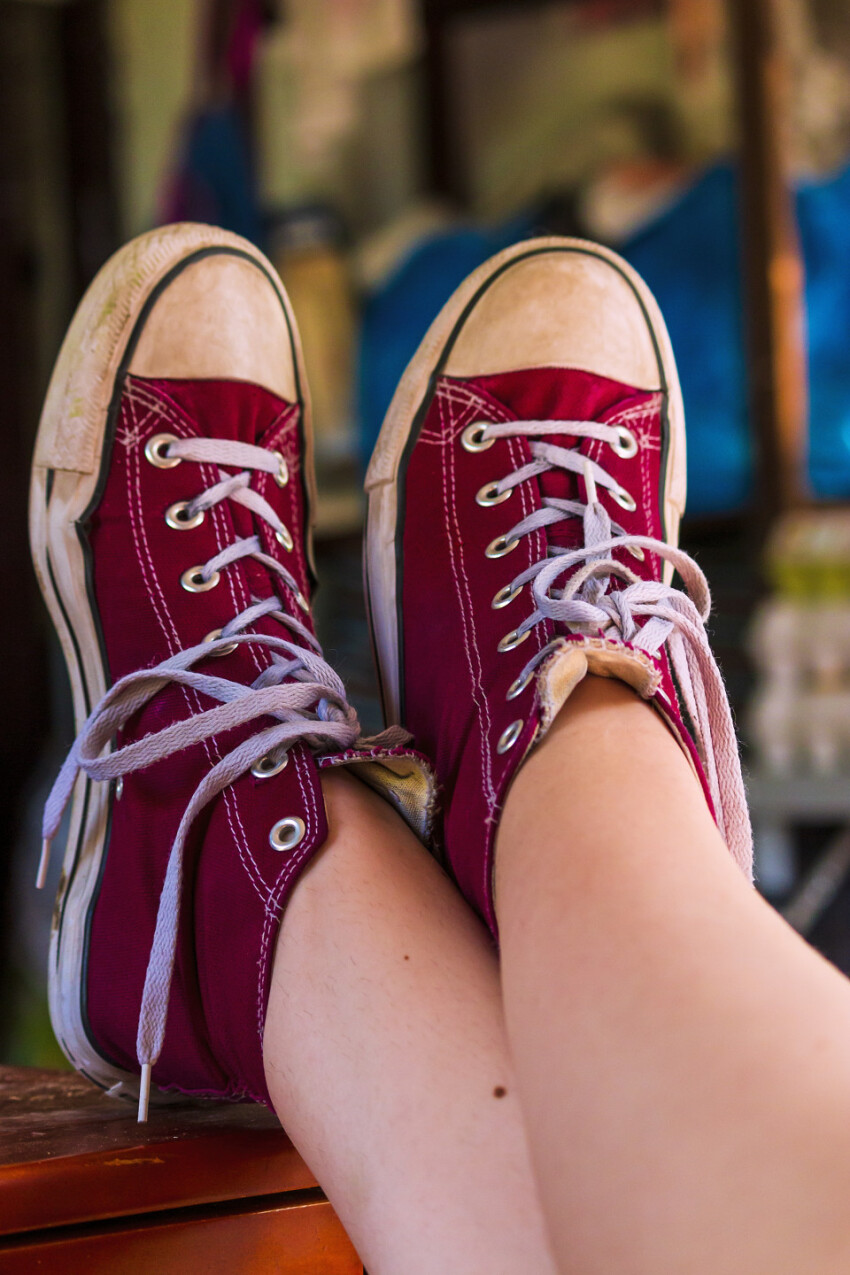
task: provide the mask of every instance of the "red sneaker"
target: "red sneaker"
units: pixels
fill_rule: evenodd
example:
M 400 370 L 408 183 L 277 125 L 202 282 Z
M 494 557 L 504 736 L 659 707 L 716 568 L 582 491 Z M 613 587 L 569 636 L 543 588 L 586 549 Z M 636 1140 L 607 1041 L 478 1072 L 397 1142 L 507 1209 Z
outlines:
M 149 1083 L 186 1094 L 268 1100 L 261 1054 L 272 957 L 281 914 L 298 875 L 327 837 L 320 768 L 352 763 L 424 833 L 429 799 L 428 776 L 417 758 L 387 741 L 364 744 L 341 682 L 322 657 L 310 617 L 312 466 L 306 391 L 296 329 L 283 288 L 267 261 L 249 243 L 209 227 L 184 225 L 153 232 L 127 245 L 101 270 L 74 318 L 51 381 L 36 446 L 31 495 L 31 533 L 37 573 L 68 662 L 79 734 L 44 811 L 47 848 L 71 799 L 69 835 L 50 954 L 49 987 L 53 1027 L 70 1061 L 98 1084 L 117 1092 L 139 1092 L 143 1119 Z
M 681 396 L 668 335 L 654 299 L 633 270 L 613 253 L 581 241 L 544 239 L 515 246 L 482 266 L 455 293 L 433 324 L 399 385 L 370 464 L 366 574 L 373 635 L 387 721 L 403 722 L 433 761 L 445 795 L 441 846 L 464 894 L 496 933 L 492 893 L 493 848 L 499 816 L 512 776 L 587 672 L 623 679 L 657 708 L 692 762 L 729 848 L 746 873 L 751 873 L 751 839 L 733 725 L 720 676 L 703 630 L 710 599 L 703 574 L 675 545 L 685 500 L 685 436 Z M 690 593 L 670 587 L 674 567 Z M 695 732 L 685 727 L 680 701 Z

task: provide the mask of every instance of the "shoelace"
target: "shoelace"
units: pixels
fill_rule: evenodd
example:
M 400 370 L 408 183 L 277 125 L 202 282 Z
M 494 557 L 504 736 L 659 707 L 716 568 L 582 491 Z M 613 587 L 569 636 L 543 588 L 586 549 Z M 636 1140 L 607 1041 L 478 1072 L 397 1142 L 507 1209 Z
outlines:
M 501 592 L 510 600 L 529 582 L 536 610 L 503 640 L 515 645 L 544 618 L 563 623 L 572 634 L 616 637 L 651 655 L 657 654 L 665 643 L 706 774 L 719 828 L 735 860 L 749 876 L 752 871 L 752 837 L 733 719 L 720 672 L 709 646 L 705 625 L 712 605 L 707 580 L 695 561 L 681 550 L 652 537 L 626 534 L 611 518 L 598 499 L 597 487 L 604 487 L 623 508 L 635 509 L 633 498 L 601 465 L 575 450 L 545 441 L 552 434 L 602 440 L 624 457 L 635 455 L 639 445 L 626 427 L 589 421 L 554 421 L 544 420 L 475 425 L 474 450 L 497 438 L 531 437 L 532 461 L 479 492 L 480 503 L 493 503 L 523 482 L 557 468 L 583 478 L 587 503 L 545 496 L 540 507 L 491 545 L 497 557 L 519 538 L 569 518 L 582 518 L 584 545 L 568 550 L 550 544 L 547 555 L 520 574 Z M 676 568 L 687 593 L 661 582 L 644 580 L 612 554 L 619 549 L 640 558 L 653 552 Z M 535 653 L 513 685 L 526 686 L 536 668 L 560 645 L 558 638 Z M 624 582 L 624 588 L 609 589 L 613 578 Z M 561 588 L 557 580 L 572 570 L 572 575 Z
M 58 775 L 45 805 L 39 887 L 45 882 L 50 847 L 81 769 L 93 780 L 122 782 L 125 776 L 219 734 L 266 716 L 276 720 L 228 752 L 208 771 L 187 804 L 172 845 L 160 898 L 139 1016 L 137 1054 L 141 1069 L 139 1120 L 146 1119 L 152 1068 L 162 1049 L 177 942 L 185 844 L 191 825 L 205 805 L 240 776 L 263 761 L 268 775 L 281 768 L 288 748 L 300 740 L 317 750 L 346 749 L 360 740 L 360 727 L 340 679 L 322 657 L 320 645 L 304 624 L 287 612 L 279 597 L 258 600 L 200 643 L 148 668 L 125 675 L 107 691 L 85 722 Z M 290 534 L 270 504 L 249 486 L 252 471 L 286 474 L 282 458 L 257 446 L 224 440 L 170 439 L 154 448 L 155 464 L 173 464 L 175 460 L 242 467 L 236 476 L 219 470 L 220 481 L 192 500 L 171 507 L 168 514 L 187 524 L 227 498 L 241 504 L 270 525 L 280 541 L 291 547 Z M 168 684 L 184 686 L 219 703 L 214 707 L 109 752 L 109 744 L 132 717 Z M 260 563 L 288 589 L 305 612 L 309 607 L 289 570 L 262 551 L 257 535 L 238 540 L 204 564 L 183 574 L 190 589 L 205 589 L 221 570 L 249 556 Z M 269 649 L 271 661 L 250 686 L 194 669 L 195 664 L 248 643 Z M 306 645 L 302 646 L 287 637 L 245 632 L 265 616 L 272 616 Z M 369 741 L 389 746 L 402 740 L 398 730 Z

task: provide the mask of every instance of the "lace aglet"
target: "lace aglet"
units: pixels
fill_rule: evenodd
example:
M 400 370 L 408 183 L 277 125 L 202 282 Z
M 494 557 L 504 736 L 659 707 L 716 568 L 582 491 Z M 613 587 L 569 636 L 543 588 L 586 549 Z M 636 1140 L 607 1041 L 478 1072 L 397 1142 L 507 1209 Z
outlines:
M 42 842 L 41 853 L 36 878 L 36 888 L 41 889 L 45 887 L 50 860 L 51 838 L 45 837 Z
M 597 488 L 593 472 L 591 462 L 589 458 L 585 458 L 583 472 L 583 476 L 586 488 L 588 506 L 595 506 L 598 502 Z
M 149 1063 L 143 1063 L 141 1069 L 139 1100 L 137 1122 L 142 1123 L 146 1122 L 148 1117 L 152 1065 Z

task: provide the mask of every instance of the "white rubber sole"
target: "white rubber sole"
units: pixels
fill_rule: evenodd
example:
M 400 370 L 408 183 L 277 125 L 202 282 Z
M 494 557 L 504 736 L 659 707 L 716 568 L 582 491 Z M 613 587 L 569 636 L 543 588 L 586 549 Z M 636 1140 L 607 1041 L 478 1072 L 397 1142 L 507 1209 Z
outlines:
M 508 265 L 549 250 L 590 254 L 609 263 L 629 282 L 645 313 L 658 353 L 661 380 L 666 388 L 669 435 L 663 506 L 666 539 L 676 545 L 686 498 L 686 450 L 684 416 L 680 384 L 667 328 L 655 298 L 638 274 L 615 252 L 579 239 L 552 237 L 527 241 L 511 247 L 487 261 L 463 282 L 436 317 L 401 379 L 387 413 L 370 462 L 365 483 L 368 499 L 364 560 L 365 592 L 386 722 L 393 725 L 401 721 L 400 653 L 398 580 L 399 518 L 399 482 L 402 463 L 447 345 L 466 309 Z M 665 579 L 673 573 L 665 565 Z
M 61 348 L 48 389 L 37 436 L 30 488 L 30 541 L 37 578 L 61 644 L 69 672 L 77 730 L 108 688 L 97 618 L 87 586 L 88 567 L 80 529 L 98 496 L 104 449 L 115 391 L 138 323 L 154 292 L 174 273 L 200 256 L 229 251 L 256 263 L 277 290 L 291 332 L 301 392 L 305 446 L 304 465 L 309 515 L 316 508 L 308 393 L 297 328 L 283 285 L 263 254 L 239 237 L 206 225 L 178 224 L 147 233 L 125 245 L 101 269 L 80 303 Z M 59 1043 L 72 1065 L 101 1087 L 123 1096 L 138 1096 L 139 1080 L 99 1052 L 86 1027 L 85 992 L 87 930 L 106 848 L 113 788 L 80 775 L 72 798 L 69 833 L 53 918 L 49 958 L 48 985 L 51 1022 Z M 312 562 L 311 520 L 307 536 L 308 559 Z M 152 1100 L 168 1101 L 170 1096 L 154 1090 Z

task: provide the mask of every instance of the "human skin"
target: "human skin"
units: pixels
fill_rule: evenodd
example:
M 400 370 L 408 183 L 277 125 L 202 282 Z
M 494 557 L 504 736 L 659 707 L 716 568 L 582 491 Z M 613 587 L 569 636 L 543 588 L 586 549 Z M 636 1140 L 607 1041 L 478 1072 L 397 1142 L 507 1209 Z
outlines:
M 657 714 L 621 684 L 590 677 L 572 695 L 547 738 L 518 773 L 498 833 L 496 891 L 506 1020 L 537 1181 L 560 1269 L 570 1275 L 837 1275 L 850 1270 L 850 982 L 805 944 L 747 883 L 730 859 L 684 755 Z
M 498 833 L 496 895 L 501 941 L 500 965 L 484 928 L 391 808 L 348 774 L 324 778 L 332 835 L 292 897 L 278 942 L 265 1042 L 267 1076 L 277 1112 L 331 1199 L 372 1275 L 613 1275 L 847 1275 L 850 1255 L 850 983 L 800 939 L 745 880 L 727 853 L 687 759 L 657 714 L 624 685 L 590 676 L 576 688 L 546 738 L 521 768 L 509 794 Z
M 308 869 L 289 902 L 277 944 L 264 1042 L 267 1082 L 280 1119 L 334 1206 L 371 1275 L 555 1275 L 533 1178 L 504 1030 L 497 958 L 489 935 L 435 862 L 388 804 L 349 774 L 327 774 L 322 778 L 330 828 L 327 844 Z

